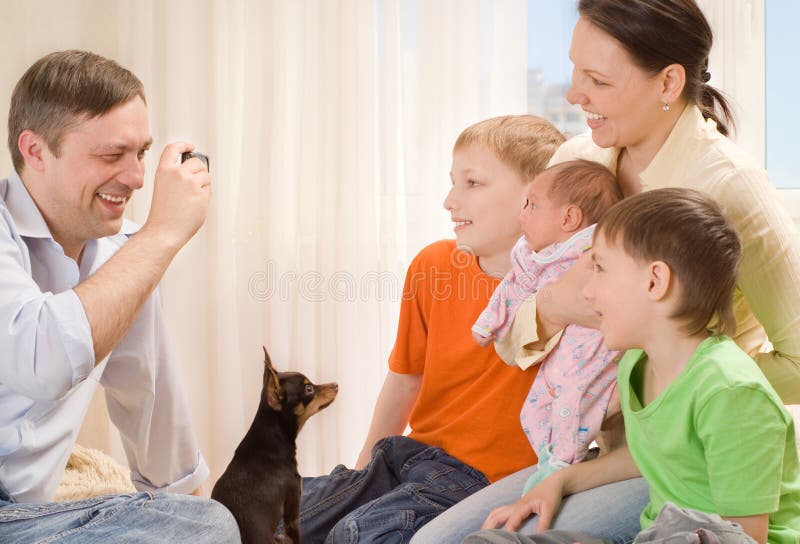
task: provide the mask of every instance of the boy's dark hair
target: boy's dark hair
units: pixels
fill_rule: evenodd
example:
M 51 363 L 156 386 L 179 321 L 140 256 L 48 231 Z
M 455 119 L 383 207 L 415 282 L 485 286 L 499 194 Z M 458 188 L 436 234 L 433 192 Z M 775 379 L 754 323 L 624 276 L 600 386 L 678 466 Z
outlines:
M 741 245 L 737 233 L 725 218 L 720 208 L 710 196 L 696 190 L 685 188 L 666 188 L 649 191 L 626 199 L 611 208 L 598 222 L 594 236 L 602 234 L 606 243 L 612 246 L 620 244 L 626 253 L 639 262 L 660 260 L 666 263 L 677 277 L 682 287 L 680 304 L 672 317 L 685 321 L 685 330 L 692 335 L 708 330 L 717 335 L 735 333 L 736 325 L 732 302 L 741 256 Z M 715 315 L 717 322 L 710 324 Z
M 459 136 L 454 146 L 454 150 L 473 143 L 478 143 L 490 151 L 499 159 L 519 173 L 525 182 L 530 182 L 537 175 L 545 169 L 555 151 L 565 140 L 565 136 L 548 121 L 535 115 L 515 115 L 496 117 L 481 121 L 466 128 Z
M 51 153 L 59 157 L 61 143 L 64 133 L 78 122 L 81 115 L 91 118 L 103 115 L 115 107 L 138 96 L 145 102 L 143 85 L 135 75 L 115 62 L 90 52 L 74 50 L 69 50 L 49 54 L 35 62 L 24 74 L 15 87 L 11 100 L 8 123 L 8 143 L 14 167 L 19 173 L 24 168 L 24 160 L 18 146 L 19 135 L 25 130 L 31 130 L 43 137 Z
M 607 168 L 599 163 L 582 159 L 578 159 L 557 164 L 546 169 L 545 171 L 552 171 L 554 175 L 547 196 L 559 205 L 574 204 L 581 209 L 584 219 L 592 224 L 596 223 L 605 212 L 615 204 L 621 201 L 624 197 L 616 178 Z

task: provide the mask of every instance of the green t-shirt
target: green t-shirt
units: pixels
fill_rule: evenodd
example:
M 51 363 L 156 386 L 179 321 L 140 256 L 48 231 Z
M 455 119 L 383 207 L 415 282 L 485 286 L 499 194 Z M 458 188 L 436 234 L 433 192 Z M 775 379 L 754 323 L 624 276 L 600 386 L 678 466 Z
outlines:
M 641 398 L 643 370 L 648 362 L 643 350 L 629 350 L 619 364 L 619 389 L 627 439 L 632 456 L 650 488 L 650 502 L 641 515 L 642 528 L 650 527 L 666 500 L 682 507 L 729 517 L 747 516 L 769 513 L 769 543 L 797 544 L 800 539 L 800 475 L 793 420 L 753 360 L 727 337 L 711 337 L 702 342 L 679 377 L 646 407 L 642 408 Z

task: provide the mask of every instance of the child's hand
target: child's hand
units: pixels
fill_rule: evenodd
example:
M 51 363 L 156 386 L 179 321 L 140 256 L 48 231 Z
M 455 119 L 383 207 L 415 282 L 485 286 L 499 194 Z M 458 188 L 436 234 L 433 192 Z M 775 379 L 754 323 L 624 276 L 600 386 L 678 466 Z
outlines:
M 474 331 L 473 330 L 472 334 L 474 341 L 482 347 L 485 347 L 491 344 L 493 341 L 494 336 L 492 335 L 485 337 Z
M 553 518 L 560 508 L 563 495 L 563 485 L 560 470 L 544 480 L 521 498 L 513 504 L 500 507 L 492 511 L 484 522 L 482 529 L 494 529 L 501 526 L 508 531 L 516 531 L 524 521 L 534 514 L 538 514 L 537 533 L 549 529 Z

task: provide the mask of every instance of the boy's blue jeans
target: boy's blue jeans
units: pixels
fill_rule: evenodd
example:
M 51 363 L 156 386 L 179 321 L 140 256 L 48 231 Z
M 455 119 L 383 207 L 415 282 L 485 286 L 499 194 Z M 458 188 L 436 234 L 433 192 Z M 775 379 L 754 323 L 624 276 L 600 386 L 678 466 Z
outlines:
M 233 517 L 224 506 L 214 501 L 193 496 L 173 494 L 153 494 L 146 492 L 123 495 L 110 495 L 63 503 L 14 503 L 0 484 L 0 542 L 7 544 L 54 542 L 59 544 L 109 542 L 128 544 L 182 543 L 205 544 L 240 543 L 239 530 Z
M 431 447 L 404 436 L 393 436 L 379 440 L 374 447 L 369 465 L 361 470 L 351 470 L 339 464 L 329 475 L 303 479 L 300 520 L 303 544 L 323 543 L 348 544 L 358 542 L 381 543 L 397 543 L 408 542 L 416 530 L 454 504 L 488 485 L 488 481 L 482 473 L 449 455 L 440 448 Z

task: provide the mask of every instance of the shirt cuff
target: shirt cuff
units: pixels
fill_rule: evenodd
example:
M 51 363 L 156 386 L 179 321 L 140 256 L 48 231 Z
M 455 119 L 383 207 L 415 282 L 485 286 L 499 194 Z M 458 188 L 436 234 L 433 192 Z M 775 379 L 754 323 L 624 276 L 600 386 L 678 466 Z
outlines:
M 547 341 L 543 349 L 535 349 L 531 346 L 539 340 L 536 316 L 536 299 L 535 295 L 525 300 L 518 308 L 508 335 L 501 341 L 495 343 L 495 349 L 506 364 L 519 366 L 522 370 L 526 370 L 530 367 L 543 361 L 558 343 L 564 330 L 561 330 Z
M 138 491 L 147 491 L 188 494 L 199 488 L 208 478 L 211 471 L 199 451 L 197 454 L 197 462 L 192 472 L 169 484 L 160 487 L 154 486 L 145 478 L 137 472 L 131 470 L 131 480 Z
M 91 328 L 81 302 L 74 290 L 68 290 L 48 298 L 46 303 L 55 319 L 57 319 L 60 338 L 66 355 L 72 370 L 72 388 L 84 380 L 94 368 L 95 356 Z

